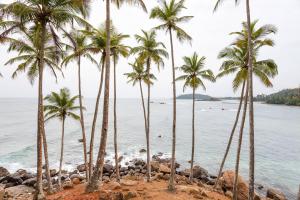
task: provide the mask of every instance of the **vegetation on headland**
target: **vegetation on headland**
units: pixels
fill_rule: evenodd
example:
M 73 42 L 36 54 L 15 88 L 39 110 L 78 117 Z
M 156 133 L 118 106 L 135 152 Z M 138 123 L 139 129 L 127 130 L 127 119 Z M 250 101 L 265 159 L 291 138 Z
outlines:
M 276 104 L 294 106 L 300 106 L 300 88 L 296 88 L 294 89 L 285 89 L 276 93 L 275 93 L 268 95 L 263 95 L 265 94 L 258 95 L 255 97 L 255 101 L 259 101 L 264 102 L 268 104 Z
M 247 195 L 250 200 L 254 200 L 255 196 L 254 188 L 255 162 L 253 91 L 253 76 L 257 77 L 267 88 L 272 86 L 270 79 L 277 75 L 277 66 L 272 59 L 258 60 L 259 49 L 266 46 L 273 46 L 274 42 L 266 36 L 277 32 L 273 25 L 257 26 L 257 21 L 251 21 L 250 14 L 250 1 L 246 0 L 246 7 L 247 21 L 243 22 L 241 31 L 230 33 L 235 36 L 235 41 L 219 53 L 218 58 L 223 60 L 219 73 L 216 78 L 211 70 L 203 70 L 205 57 L 199 57 L 196 52 L 190 57 L 184 56 L 183 61 L 184 65 L 179 68 L 183 74 L 177 77 L 175 59 L 174 37 L 180 42 L 192 42 L 191 36 L 181 28 L 181 23 L 188 23 L 194 16 L 182 16 L 182 12 L 187 9 L 185 6 L 186 0 L 177 0 L 164 1 L 151 10 L 149 18 L 159 20 L 160 24 L 148 32 L 143 30 L 143 35 L 135 35 L 139 46 L 131 47 L 124 45 L 122 40 L 130 36 L 118 33 L 112 25 L 110 13 L 112 2 L 119 8 L 125 3 L 138 6 L 147 12 L 144 0 L 105 0 L 106 14 L 105 27 L 98 29 L 93 27 L 87 20 L 89 13 L 89 1 L 81 0 L 21 0 L 6 4 L 0 4 L 0 27 L 3 31 L 0 35 L 0 42 L 8 44 L 10 52 L 17 52 L 18 56 L 10 59 L 5 65 L 17 65 L 13 77 L 22 72 L 26 72 L 31 83 L 37 78 L 38 82 L 37 150 L 37 160 L 36 193 L 35 198 L 39 200 L 45 199 L 43 184 L 43 154 L 45 158 L 48 190 L 51 194 L 51 181 L 46 140 L 44 108 L 47 112 L 46 117 L 51 115 L 62 118 L 62 138 L 64 134 L 64 116 L 70 114 L 65 109 L 80 110 L 80 115 L 76 115 L 81 125 L 83 146 L 84 168 L 87 183 L 85 191 L 91 193 L 99 190 L 104 177 L 105 156 L 107 143 L 109 118 L 110 76 L 113 68 L 114 86 L 114 131 L 115 169 L 111 169 L 118 182 L 121 180 L 118 162 L 117 117 L 116 99 L 117 100 L 116 69 L 118 58 L 123 57 L 134 56 L 133 72 L 126 74 L 130 82 L 139 83 L 141 94 L 147 145 L 147 179 L 151 182 L 150 153 L 150 106 L 151 92 L 150 88 L 153 83 L 154 77 L 152 73 L 153 66 L 161 66 L 170 54 L 171 59 L 173 104 L 172 143 L 171 158 L 167 169 L 168 188 L 171 192 L 176 190 L 176 129 L 177 125 L 176 88 L 176 81 L 184 80 L 184 87 L 191 87 L 193 91 L 192 133 L 193 137 L 191 159 L 190 182 L 194 182 L 194 128 L 195 124 L 194 115 L 197 88 L 201 87 L 205 89 L 203 78 L 213 82 L 217 79 L 234 73 L 233 86 L 234 91 L 242 87 L 239 107 L 215 185 L 217 187 L 237 124 L 242 113 L 239 135 L 233 190 L 233 199 L 238 200 L 238 184 L 239 163 L 246 115 L 249 114 L 249 185 Z M 56 72 L 63 70 L 62 66 L 67 64 L 72 60 L 77 61 L 78 73 L 78 90 L 79 106 L 74 108 L 73 103 L 59 103 L 55 109 L 52 105 L 44 106 L 43 83 L 46 66 L 58 78 Z M 95 106 L 89 154 L 87 150 L 84 115 L 81 91 L 81 59 L 89 59 L 97 66 L 101 65 L 100 74 L 100 82 Z M 101 135 L 97 158 L 93 161 L 94 138 L 100 97 L 102 90 L 104 82 L 104 99 L 103 103 Z M 165 31 L 169 37 L 170 46 L 169 53 L 163 42 L 156 41 L 156 33 L 159 29 Z M 147 86 L 147 107 L 143 98 L 142 83 Z M 63 160 L 63 140 L 62 140 L 61 151 L 61 164 Z M 69 33 L 69 29 L 77 29 L 78 34 Z M 217 0 L 215 12 L 223 1 Z M 63 180 L 59 180 L 58 184 L 60 189 Z M 48 103 L 60 102 L 58 96 L 56 100 Z

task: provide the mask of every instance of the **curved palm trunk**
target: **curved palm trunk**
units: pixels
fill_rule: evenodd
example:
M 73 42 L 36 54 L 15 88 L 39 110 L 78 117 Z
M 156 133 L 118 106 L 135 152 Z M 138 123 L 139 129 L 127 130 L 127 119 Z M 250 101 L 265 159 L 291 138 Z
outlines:
M 142 101 L 142 105 L 144 117 L 145 128 L 145 132 L 147 135 L 147 123 L 146 110 L 144 101 L 144 97 L 142 87 L 141 80 L 139 80 L 139 84 L 141 97 Z
M 115 56 L 113 56 L 114 60 L 113 59 L 114 69 L 114 142 L 115 158 L 115 162 L 116 174 L 117 182 L 120 182 L 119 163 L 118 160 L 118 152 L 117 135 L 117 119 L 116 102 L 117 104 L 116 98 L 117 94 L 116 89 L 116 60 Z
M 39 73 L 38 94 L 38 114 L 37 135 L 37 174 L 36 193 L 36 197 L 34 197 L 38 200 L 42 200 L 46 198 L 45 197 L 43 190 L 42 181 L 42 164 L 43 166 L 42 157 L 43 157 L 42 152 L 43 132 L 45 131 L 44 128 L 44 121 L 43 100 L 43 80 L 44 60 L 44 47 L 46 35 L 46 23 L 42 22 L 41 27 L 41 45 L 39 51 Z
M 86 172 L 86 177 L 87 181 L 89 180 L 89 176 L 88 172 L 89 172 L 88 168 L 87 159 L 87 152 L 86 137 L 84 121 L 83 106 L 82 100 L 81 83 L 81 58 L 79 55 L 78 60 L 78 88 L 79 96 L 80 114 L 80 122 L 82 131 L 83 149 L 84 157 L 84 161 Z
M 249 93 L 248 86 L 248 81 L 247 83 L 246 90 L 244 100 L 243 114 L 242 116 L 240 129 L 238 143 L 236 159 L 235 172 L 234 182 L 233 191 L 233 200 L 237 200 L 238 198 L 238 183 L 239 169 L 240 155 L 242 143 L 243 138 L 243 134 L 245 122 L 247 110 L 247 106 Z
M 104 163 L 104 159 L 106 147 L 107 137 L 108 126 L 109 110 L 109 97 L 110 75 L 110 0 L 106 0 L 106 30 L 107 34 L 106 49 L 106 61 L 105 82 L 104 100 L 103 107 L 103 113 L 102 126 L 100 143 L 97 160 L 94 172 L 92 177 L 86 189 L 87 192 L 93 192 L 98 190 L 99 188 L 99 180 L 100 174 L 103 168 Z
M 98 92 L 96 100 L 95 108 L 92 125 L 91 136 L 90 140 L 89 157 L 89 178 L 91 178 L 93 171 L 93 156 L 94 142 L 94 138 L 96 126 L 98 113 L 99 108 L 99 104 L 102 91 L 103 80 L 105 68 L 105 61 L 103 61 L 103 63 L 101 71 L 100 84 L 98 90 Z
M 65 118 L 63 118 L 62 121 L 62 128 L 61 143 L 60 162 L 59 166 L 58 183 L 60 189 L 62 188 L 61 179 L 61 175 L 62 165 L 63 159 L 64 143 L 64 132 Z
M 249 134 L 249 153 L 250 151 L 249 160 L 249 200 L 254 200 L 254 190 L 255 174 L 254 176 L 255 170 L 255 159 L 254 128 L 254 116 L 253 95 L 253 68 L 252 63 L 253 65 L 252 50 L 252 37 L 250 28 L 251 24 L 250 9 L 250 4 L 249 0 L 246 0 L 247 19 L 248 37 L 248 57 L 249 55 L 248 62 L 248 66 L 249 96 L 249 129 L 250 127 Z
M 176 141 L 176 91 L 175 74 L 175 70 L 174 55 L 173 40 L 172 35 L 172 31 L 173 30 L 169 29 L 170 39 L 171 48 L 172 64 L 172 75 L 173 93 L 173 116 L 172 135 L 172 150 L 171 167 L 171 171 L 168 189 L 171 191 L 174 191 L 175 189 L 174 178 L 176 169 L 175 162 Z
M 43 131 L 43 140 L 42 138 L 43 142 L 44 151 L 45 167 L 45 172 L 48 184 L 48 193 L 51 194 L 53 193 L 53 186 L 51 181 L 50 170 L 49 163 L 48 152 L 47 141 L 45 131 Z
M 147 108 L 147 129 L 146 134 L 147 152 L 147 182 L 150 182 L 151 177 L 151 173 L 150 156 L 150 97 L 151 93 L 150 87 L 150 83 L 148 83 L 147 86 L 148 91 Z M 148 81 L 150 81 L 150 59 L 147 59 L 147 71 Z
M 193 179 L 193 172 L 194 156 L 195 140 L 195 88 L 193 88 L 193 98 L 192 115 L 192 148 L 191 161 L 190 176 L 189 178 L 191 182 Z
M 224 165 L 228 155 L 231 145 L 237 124 L 238 123 L 241 109 L 244 95 L 245 85 L 246 81 L 244 81 L 242 87 L 242 89 L 240 99 L 238 110 L 237 112 L 235 121 L 229 139 L 224 156 L 218 173 L 218 176 L 215 183 L 214 188 L 218 187 L 217 186 L 222 173 Z

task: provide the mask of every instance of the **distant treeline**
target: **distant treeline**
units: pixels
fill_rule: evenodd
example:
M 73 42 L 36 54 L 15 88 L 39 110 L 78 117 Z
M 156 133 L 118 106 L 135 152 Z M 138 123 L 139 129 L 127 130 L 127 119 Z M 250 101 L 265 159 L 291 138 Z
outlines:
M 255 96 L 255 101 L 263 101 L 269 104 L 282 104 L 287 105 L 300 106 L 300 88 L 296 88 L 294 89 L 286 89 L 276 93 L 269 95 L 265 95 L 263 94 L 256 97 Z

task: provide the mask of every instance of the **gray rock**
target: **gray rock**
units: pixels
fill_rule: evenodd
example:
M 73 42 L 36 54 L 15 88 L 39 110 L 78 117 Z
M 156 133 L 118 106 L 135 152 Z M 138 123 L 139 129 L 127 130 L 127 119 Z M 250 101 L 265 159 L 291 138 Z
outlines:
M 103 167 L 103 173 L 110 173 L 113 169 L 113 165 L 109 164 L 104 164 Z
M 140 151 L 138 152 L 142 153 L 146 153 L 148 151 L 145 149 L 140 149 Z
M 29 187 L 34 187 L 35 183 L 36 185 L 37 179 L 35 178 L 32 178 L 28 179 L 24 181 L 23 181 L 22 185 L 31 186 Z
M 9 175 L 10 174 L 9 171 L 5 168 L 0 166 L 0 177 L 4 177 Z

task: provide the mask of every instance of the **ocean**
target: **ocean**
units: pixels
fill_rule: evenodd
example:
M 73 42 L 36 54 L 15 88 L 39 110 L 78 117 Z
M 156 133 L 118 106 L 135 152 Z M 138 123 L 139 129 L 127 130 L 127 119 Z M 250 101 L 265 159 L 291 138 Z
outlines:
M 300 181 L 300 107 L 293 107 L 255 103 L 255 121 L 256 183 L 269 187 L 277 188 L 283 191 L 289 199 L 296 199 Z M 34 171 L 36 164 L 36 122 L 37 106 L 36 99 L 16 98 L 12 99 L 0 99 L 0 165 L 13 172 L 20 168 Z M 222 158 L 235 117 L 239 101 L 219 101 L 215 102 L 199 101 L 196 105 L 196 128 L 195 163 L 207 169 L 211 174 L 216 174 Z M 134 158 L 146 158 L 145 154 L 139 153 L 139 149 L 146 148 L 143 115 L 140 99 L 118 99 L 117 109 L 118 117 L 118 128 L 119 154 L 124 156 L 123 163 Z M 151 127 L 150 138 L 152 155 L 161 152 L 170 157 L 172 137 L 172 99 L 154 99 L 151 105 Z M 192 100 L 178 100 L 177 111 L 177 139 L 176 154 L 177 160 L 183 168 L 189 166 L 191 150 L 191 138 Z M 64 169 L 71 170 L 83 163 L 82 144 L 78 141 L 81 137 L 81 129 L 79 123 L 68 118 L 66 122 L 65 136 Z M 46 131 L 48 143 L 50 164 L 53 168 L 58 167 L 59 157 L 59 149 L 61 133 L 59 121 L 55 120 L 46 123 Z M 248 126 L 246 125 L 241 156 L 240 174 L 247 180 L 248 172 L 249 149 L 248 144 Z M 86 107 L 85 118 L 88 141 L 92 122 L 95 99 L 83 99 Z M 109 134 L 106 159 L 113 160 L 113 129 L 112 110 L 110 110 Z M 226 169 L 234 169 L 238 131 L 238 126 L 231 151 L 225 166 Z M 101 101 L 96 132 L 95 156 L 98 151 L 102 117 Z

